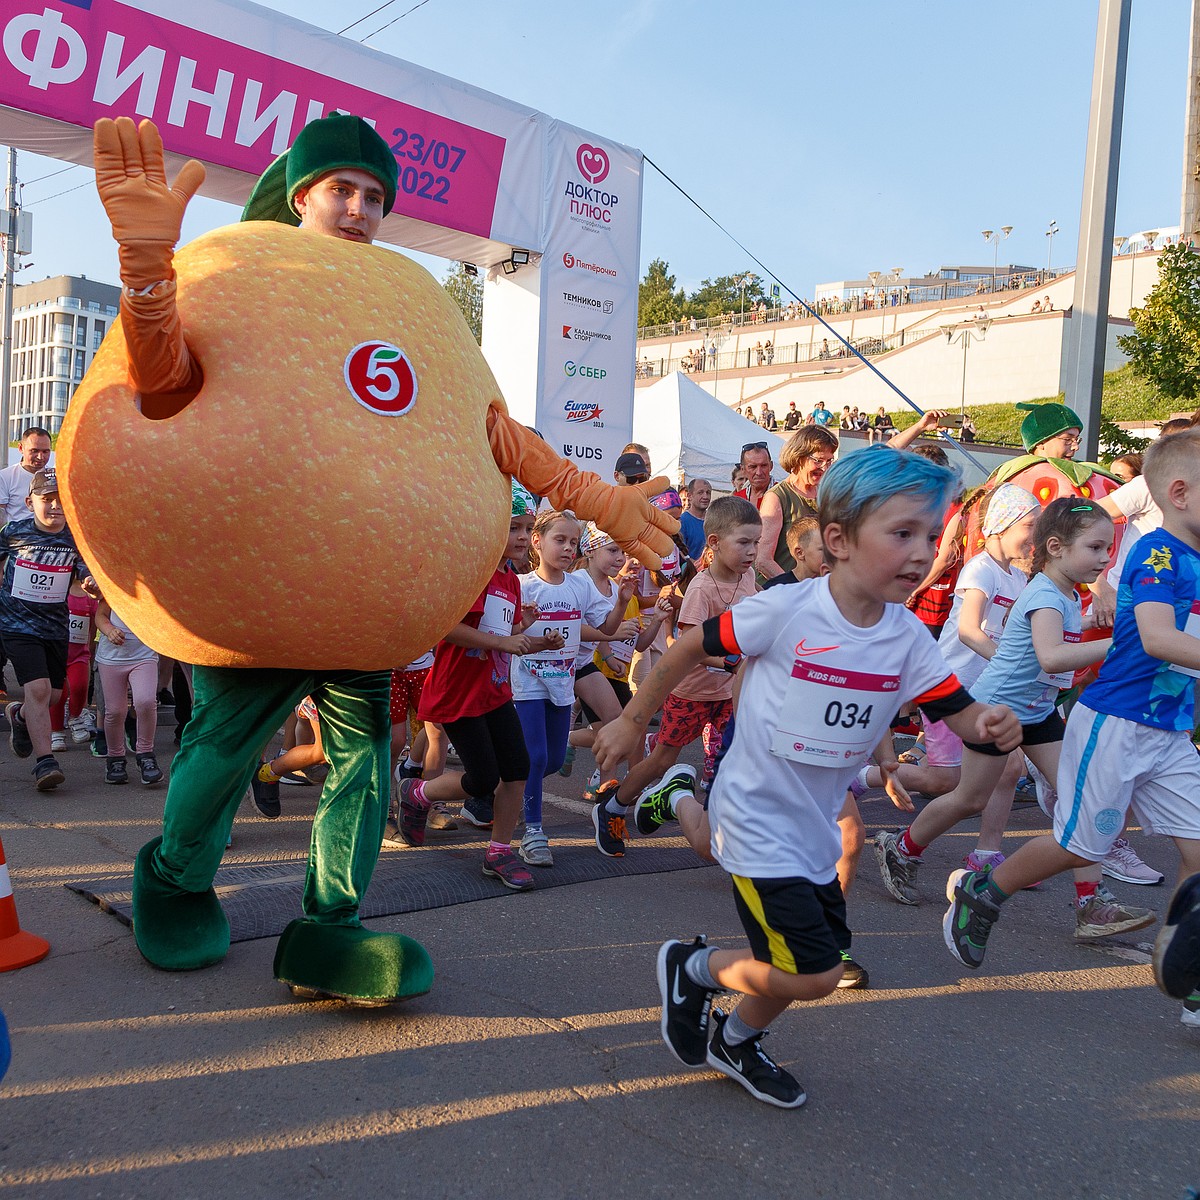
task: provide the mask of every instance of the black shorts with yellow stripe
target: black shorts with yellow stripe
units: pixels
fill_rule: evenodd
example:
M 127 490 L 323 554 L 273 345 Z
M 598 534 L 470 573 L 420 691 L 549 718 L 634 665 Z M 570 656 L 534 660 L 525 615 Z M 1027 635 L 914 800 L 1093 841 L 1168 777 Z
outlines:
M 851 932 L 846 921 L 846 904 L 837 878 L 826 884 L 816 884 L 803 877 L 753 879 L 733 875 L 732 879 L 736 906 L 755 958 L 790 974 L 821 974 L 841 964 L 841 951 L 848 951 L 851 944 Z

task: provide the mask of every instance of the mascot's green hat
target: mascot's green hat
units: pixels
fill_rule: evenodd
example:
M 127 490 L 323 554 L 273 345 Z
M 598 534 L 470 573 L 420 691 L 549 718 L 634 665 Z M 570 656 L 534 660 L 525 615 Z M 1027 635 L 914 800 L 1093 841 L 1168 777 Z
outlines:
M 301 220 L 292 203 L 296 192 L 308 186 L 321 176 L 340 168 L 354 168 L 364 170 L 379 180 L 384 189 L 384 216 L 391 212 L 396 198 L 398 175 L 396 160 L 385 140 L 360 117 L 335 112 L 311 122 L 300 131 L 291 148 L 275 159 L 258 180 L 241 216 L 241 221 L 273 221 L 298 226 Z
M 1075 412 L 1064 404 L 1019 402 L 1015 405 L 1016 409 L 1027 413 L 1020 426 L 1020 433 L 1024 447 L 1028 451 L 1048 439 L 1069 429 L 1083 429 L 1083 421 Z

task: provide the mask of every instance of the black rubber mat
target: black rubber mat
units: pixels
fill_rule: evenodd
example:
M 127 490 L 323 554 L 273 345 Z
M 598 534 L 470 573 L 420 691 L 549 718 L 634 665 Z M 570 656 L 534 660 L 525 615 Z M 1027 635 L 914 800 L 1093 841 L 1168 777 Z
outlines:
M 360 912 L 365 919 L 517 895 L 495 880 L 482 876 L 481 865 L 486 839 L 460 833 L 450 845 L 444 839 L 420 849 L 385 845 Z M 616 877 L 686 870 L 709 866 L 679 838 L 661 838 L 631 843 L 623 858 L 605 858 L 595 848 L 591 823 L 574 821 L 552 828 L 553 869 L 532 868 L 538 890 Z M 278 936 L 289 922 L 300 915 L 306 860 L 232 864 L 219 870 L 214 884 L 230 921 L 232 942 Z M 64 885 L 93 902 L 125 924 L 131 924 L 131 877 L 126 874 Z

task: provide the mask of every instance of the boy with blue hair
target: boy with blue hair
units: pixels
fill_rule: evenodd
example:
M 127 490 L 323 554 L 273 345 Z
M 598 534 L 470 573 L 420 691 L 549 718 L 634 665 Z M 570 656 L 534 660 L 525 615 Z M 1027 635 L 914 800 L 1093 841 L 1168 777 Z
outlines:
M 913 700 L 963 736 L 1009 749 L 1020 742 L 1020 725 L 1010 709 L 975 703 L 948 669 L 925 629 L 903 605 L 933 560 L 954 478 L 951 472 L 923 458 L 882 446 L 848 455 L 828 470 L 818 493 L 819 521 L 832 568 L 830 575 L 761 593 L 682 635 L 654 669 L 622 716 L 598 734 L 595 756 L 606 772 L 628 756 L 670 689 L 697 663 L 730 655 L 744 656 L 738 724 L 710 797 L 713 854 L 733 879 L 735 903 L 750 944 L 730 951 L 709 947 L 702 936 L 690 944 L 667 940 L 657 955 L 664 1038 L 673 1055 L 689 1067 L 714 1066 L 767 1104 L 794 1109 L 807 1099 L 799 1082 L 765 1053 L 760 1042 L 768 1027 L 793 1001 L 819 1000 L 837 988 L 851 936 L 835 868 L 842 848 L 837 820 L 850 782 L 880 741 L 900 705 Z M 723 991 L 741 991 L 746 997 L 728 1014 L 714 1010 L 711 1039 L 708 1022 L 713 997 Z

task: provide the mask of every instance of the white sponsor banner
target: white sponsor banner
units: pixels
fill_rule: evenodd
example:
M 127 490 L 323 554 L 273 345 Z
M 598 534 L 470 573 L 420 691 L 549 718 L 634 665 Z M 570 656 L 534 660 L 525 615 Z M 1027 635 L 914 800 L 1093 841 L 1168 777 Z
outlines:
M 607 479 L 632 430 L 643 158 L 639 152 L 559 122 L 551 122 L 546 136 L 545 249 L 541 266 L 541 369 L 537 426 L 556 451 Z

